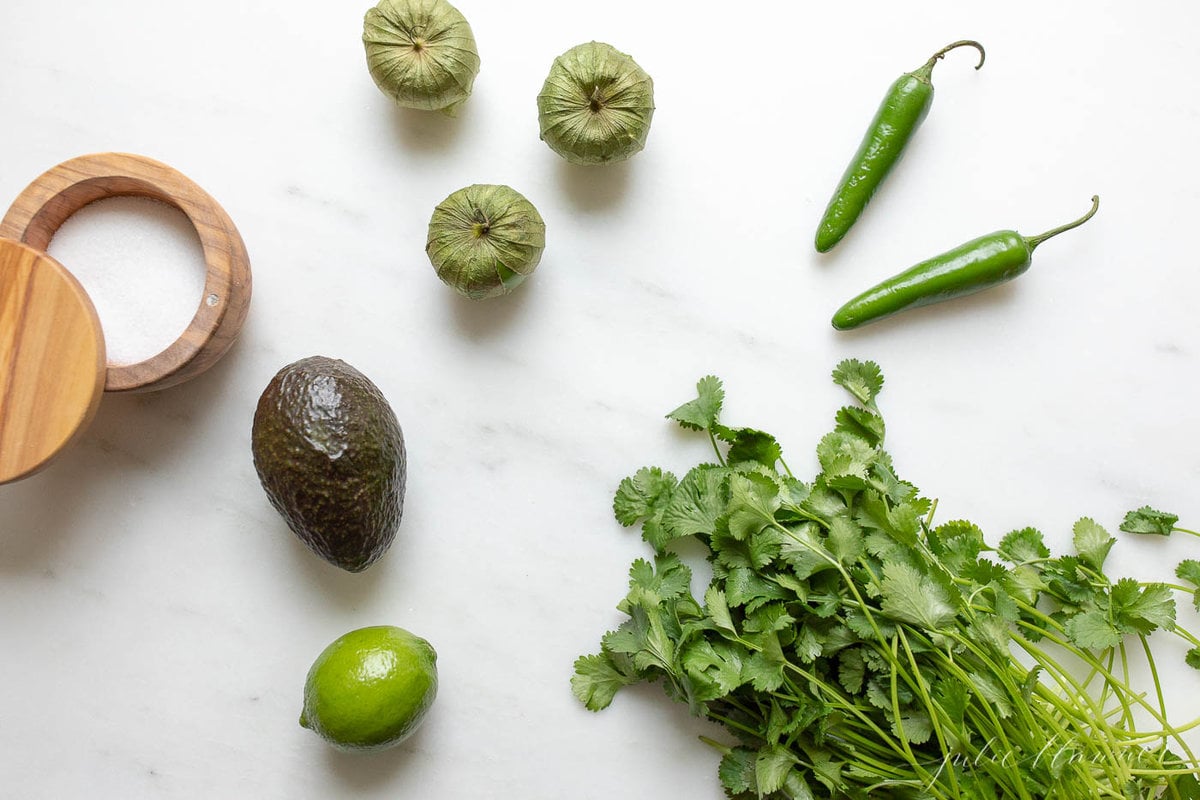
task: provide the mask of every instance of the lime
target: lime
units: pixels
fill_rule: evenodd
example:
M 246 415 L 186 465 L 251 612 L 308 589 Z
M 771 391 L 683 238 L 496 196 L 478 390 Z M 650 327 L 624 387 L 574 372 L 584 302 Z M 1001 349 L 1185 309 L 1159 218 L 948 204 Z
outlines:
M 427 641 L 403 629 L 392 626 L 373 626 L 352 631 L 338 638 L 319 655 L 307 674 L 300 725 L 313 731 L 339 750 L 358 752 L 380 750 L 400 743 L 420 726 L 435 698 L 437 690 L 436 652 Z

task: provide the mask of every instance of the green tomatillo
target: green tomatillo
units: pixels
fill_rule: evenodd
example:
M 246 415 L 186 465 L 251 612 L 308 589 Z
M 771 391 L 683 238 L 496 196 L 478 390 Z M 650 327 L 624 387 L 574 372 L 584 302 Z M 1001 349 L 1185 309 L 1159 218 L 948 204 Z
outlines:
M 429 224 L 426 251 L 440 279 L 461 294 L 472 299 L 485 299 L 509 293 L 536 270 L 545 246 L 545 223 L 533 204 L 517 191 L 508 186 L 476 184 L 456 191 L 436 206 Z
M 380 0 L 377 6 L 367 11 L 364 20 L 363 40 L 369 71 L 377 86 L 400 106 L 425 110 L 439 110 L 452 116 L 470 94 L 480 62 L 472 29 L 462 14 L 446 0 Z
M 645 147 L 654 110 L 653 80 L 631 57 L 608 44 L 593 41 L 575 47 L 556 58 L 537 99 L 541 137 L 551 149 L 571 163 L 589 165 L 619 161 L 629 158 Z

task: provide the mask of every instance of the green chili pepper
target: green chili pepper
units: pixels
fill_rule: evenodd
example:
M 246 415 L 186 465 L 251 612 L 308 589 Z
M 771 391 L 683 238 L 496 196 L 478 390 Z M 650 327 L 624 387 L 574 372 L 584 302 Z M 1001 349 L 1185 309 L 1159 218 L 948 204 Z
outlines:
M 833 327 L 840 330 L 851 329 L 889 316 L 905 309 L 926 305 L 974 293 L 1017 277 L 1029 268 L 1033 250 L 1044 241 L 1083 224 L 1097 212 L 1099 197 L 1094 195 L 1091 209 L 1080 219 L 1033 237 L 1025 237 L 1012 230 L 1000 231 L 975 239 L 936 257 L 920 263 L 864 292 L 841 307 L 832 318 Z
M 829 251 L 846 235 L 891 169 L 899 160 L 910 139 L 925 117 L 931 105 L 934 91 L 931 78 L 934 65 L 950 51 L 963 46 L 975 47 L 981 56 L 975 69 L 981 69 L 985 59 L 984 47 L 976 41 L 962 40 L 948 45 L 936 53 L 921 67 L 903 75 L 893 83 L 880 106 L 853 159 L 845 171 L 818 227 L 815 242 L 816 250 L 823 253 Z

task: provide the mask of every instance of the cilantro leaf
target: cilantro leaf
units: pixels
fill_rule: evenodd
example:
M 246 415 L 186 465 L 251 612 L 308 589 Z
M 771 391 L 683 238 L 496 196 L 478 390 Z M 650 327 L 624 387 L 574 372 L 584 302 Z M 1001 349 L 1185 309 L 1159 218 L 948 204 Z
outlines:
M 728 510 L 725 519 L 730 535 L 739 540 L 746 540 L 759 532 L 765 527 L 774 523 L 774 514 L 780 505 L 777 486 L 767 479 L 754 475 L 736 475 L 730 476 Z
M 733 621 L 729 606 L 723 591 L 714 583 L 707 588 L 705 595 L 705 609 L 709 618 L 718 630 L 731 635 L 736 639 L 738 632 Z
M 747 640 L 758 648 L 746 662 L 745 675 L 758 692 L 773 692 L 784 683 L 784 671 L 788 664 L 777 633 L 770 631 L 747 636 Z
M 681 662 L 685 670 L 701 687 L 698 700 L 711 700 L 726 696 L 743 684 L 743 662 L 742 653 L 744 648 L 734 646 L 727 642 L 710 642 L 704 639 L 699 639 L 687 647 L 681 655 Z
M 897 477 L 886 452 L 877 450 L 875 462 L 871 466 L 870 472 L 869 485 L 893 503 L 911 502 L 915 505 L 925 504 L 928 509 L 928 501 L 917 498 L 918 490 L 914 485 Z
M 892 507 L 885 498 L 873 491 L 869 490 L 860 494 L 857 520 L 863 527 L 882 532 L 895 544 L 901 545 L 902 549 L 890 546 L 876 553 L 887 560 L 904 560 L 903 551 L 916 546 L 921 529 L 921 521 L 917 508 L 910 503 L 902 503 Z
M 673 554 L 662 554 L 656 556 L 653 564 L 643 559 L 636 560 L 631 567 L 629 574 L 630 592 L 626 601 L 631 604 L 654 607 L 684 595 L 690 590 L 691 570 L 679 557 Z
M 667 536 L 672 539 L 688 536 L 709 534 L 716 528 L 718 519 L 725 513 L 727 501 L 726 497 L 729 469 L 712 465 L 701 465 L 690 470 L 680 482 L 663 513 L 662 522 Z
M 989 615 L 976 619 L 970 628 L 970 637 L 975 641 L 991 648 L 997 653 L 1007 655 L 1009 642 L 1009 622 L 997 616 Z
M 826 545 L 829 551 L 843 564 L 848 564 L 857 560 L 863 553 L 865 548 L 863 531 L 860 526 L 847 516 L 841 515 L 831 519 Z
M 755 780 L 759 794 L 769 794 L 782 788 L 788 774 L 797 763 L 794 755 L 785 747 L 781 745 L 770 745 L 761 749 L 758 753 L 755 760 Z
M 870 409 L 852 406 L 845 406 L 836 413 L 836 425 L 835 430 L 855 436 L 864 440 L 874 447 L 880 446 L 885 436 L 885 426 L 882 417 Z
M 614 516 L 620 524 L 627 527 L 632 525 L 640 519 L 644 519 L 643 538 L 657 550 L 661 550 L 668 540 L 661 526 L 661 520 L 677 484 L 675 476 L 656 467 L 640 469 L 635 475 L 623 479 L 619 485 L 613 501 Z
M 1081 561 L 1088 566 L 1097 571 L 1102 571 L 1104 562 L 1115 541 L 1104 528 L 1090 518 L 1084 517 L 1077 521 L 1074 526 L 1074 546 Z
M 1148 506 L 1144 506 L 1139 509 L 1128 512 L 1120 526 L 1120 530 L 1127 533 L 1169 536 L 1172 532 L 1179 519 L 1177 515 L 1159 511 Z
M 864 485 L 870 467 L 876 457 L 876 450 L 864 439 L 844 432 L 834 431 L 822 438 L 817 448 L 817 455 L 827 483 L 833 487 L 835 478 L 851 477 L 860 479 L 860 484 Z M 862 488 L 855 486 L 851 488 Z
M 807 780 L 801 771 L 794 769 L 787 774 L 782 791 L 786 797 L 796 800 L 815 800 L 815 796 Z M 820 780 L 823 774 L 822 769 L 822 763 L 813 766 L 815 776 Z M 826 761 L 825 772 L 830 772 L 830 765 Z
M 1111 612 L 1121 632 L 1148 634 L 1159 628 L 1167 630 L 1174 628 L 1176 612 L 1175 602 L 1170 588 L 1161 584 L 1142 585 L 1132 578 L 1122 578 L 1110 590 Z
M 1200 561 L 1193 559 L 1184 559 L 1177 567 L 1175 573 L 1178 578 L 1194 585 L 1200 588 Z
M 815 779 L 829 790 L 831 796 L 836 796 L 847 787 L 843 777 L 843 762 L 834 760 L 824 753 L 816 753 L 811 755 L 813 762 L 811 766 Z M 791 795 L 799 800 L 813 800 L 814 796 L 810 788 L 807 795 L 797 792 L 793 789 Z M 792 776 L 803 778 L 799 772 L 793 772 Z
M 634 606 L 625 610 L 629 616 L 617 629 L 606 634 L 602 640 L 602 647 L 611 652 L 630 656 L 638 670 L 656 670 L 669 671 L 674 659 L 675 648 L 664 628 L 659 609 L 652 609 L 653 615 L 643 606 Z
M 620 524 L 627 527 L 632 525 L 639 519 L 652 516 L 663 509 L 677 483 L 675 476 L 656 467 L 640 469 L 635 475 L 622 480 L 615 495 L 613 505 L 615 517 Z
M 1038 599 L 1047 588 L 1042 578 L 1042 572 L 1027 564 L 1015 567 L 1004 578 L 1002 584 L 1007 593 L 1030 606 L 1036 606 Z
M 1012 701 L 1009 694 L 992 675 L 982 672 L 972 672 L 969 677 L 972 687 L 977 695 L 994 708 L 1001 719 L 1006 719 L 1012 715 L 1013 711 Z
M 900 718 L 892 723 L 892 732 L 913 744 L 922 744 L 929 741 L 933 733 L 933 726 L 931 718 L 927 712 L 918 710 L 910 710 L 901 714 Z
M 1200 670 L 1200 647 L 1194 647 L 1188 651 L 1185 657 L 1185 663 L 1194 669 Z
M 938 681 L 932 693 L 937 706 L 944 712 L 951 721 L 961 724 L 965 718 L 971 696 L 969 688 L 959 680 L 946 678 Z
M 717 565 L 729 568 L 746 567 L 762 569 L 775 560 L 780 553 L 783 537 L 779 532 L 771 528 L 765 528 L 756 533 L 739 539 L 730 534 L 727 525 L 717 529 L 709 539 L 708 545 Z
M 1103 594 L 1103 587 L 1094 585 L 1081 558 L 1074 556 L 1062 556 L 1044 563 L 1041 574 L 1046 583 L 1045 592 L 1065 604 L 1077 606 L 1096 606 Z
M 748 793 L 755 789 L 755 773 L 756 751 L 744 746 L 740 746 L 728 750 L 722 758 L 718 771 L 718 775 L 722 785 L 731 797 Z
M 574 663 L 574 673 L 570 681 L 573 693 L 590 711 L 599 711 L 609 706 L 617 693 L 621 688 L 638 682 L 638 676 L 627 674 L 618 669 L 611 657 L 604 653 L 580 656 Z
M 1006 573 L 1004 573 L 984 585 L 988 592 L 980 593 L 981 598 L 990 596 L 991 604 L 990 613 L 1000 620 L 1011 623 L 1016 622 L 1020 616 L 1020 610 L 1016 602 L 1007 590 Z
M 757 463 L 772 469 L 782 456 L 782 451 L 777 441 L 771 434 L 749 428 L 734 429 L 730 447 L 727 454 L 727 460 L 731 465 L 750 462 Z
M 762 606 L 747 614 L 744 623 L 744 630 L 749 633 L 780 631 L 789 629 L 797 620 L 789 614 L 785 605 L 779 602 L 773 602 Z
M 882 610 L 888 617 L 915 625 L 925 630 L 940 631 L 947 630 L 956 617 L 956 610 L 942 586 L 914 568 L 904 564 L 892 563 L 884 565 L 882 587 Z
M 838 618 L 832 626 L 828 626 L 822 630 L 822 649 L 821 656 L 830 657 L 860 642 L 860 638 L 852 631 L 842 618 Z M 811 620 L 810 624 L 814 624 Z
M 865 695 L 866 700 L 875 707 L 888 713 L 889 718 L 893 707 L 892 690 L 888 676 L 884 675 L 876 675 L 868 680 Z M 896 693 L 899 703 L 902 707 L 908 704 L 912 698 L 911 691 L 899 684 L 896 688 Z
M 726 580 L 726 597 L 728 604 L 732 607 L 746 606 L 753 609 L 771 600 L 787 599 L 788 595 L 779 585 L 749 568 L 736 568 L 731 570 Z
M 834 568 L 837 559 L 825 547 L 818 536 L 816 526 L 811 523 L 805 523 L 790 530 L 790 535 L 782 539 L 779 554 L 781 559 L 791 567 L 794 575 L 801 579 L 807 579 L 812 575 L 821 571 Z
M 816 517 L 823 520 L 829 520 L 838 515 L 846 512 L 847 506 L 846 500 L 839 494 L 833 490 L 823 485 L 814 485 L 800 505 L 802 509 L 807 515 Z
M 834 383 L 846 389 L 862 403 L 867 406 L 874 406 L 874 400 L 881 390 L 884 382 L 882 372 L 878 365 L 872 361 L 863 362 L 856 359 L 846 359 L 839 363 L 832 373 Z
M 866 667 L 861 650 L 857 647 L 843 651 L 839 656 L 838 665 L 838 680 L 842 687 L 848 692 L 855 695 L 861 693 L 866 675 Z
M 1117 646 L 1121 640 L 1120 634 L 1104 613 L 1098 610 L 1091 610 L 1074 615 L 1066 621 L 1064 628 L 1073 643 L 1084 649 L 1097 649 L 1101 650 Z
M 1015 565 L 1025 564 L 1042 560 L 1050 557 L 1050 551 L 1046 546 L 1041 532 L 1031 527 L 1012 531 L 1003 537 L 997 549 L 999 556 L 1006 561 Z
M 937 527 L 929 532 L 929 541 L 931 549 L 943 562 L 950 571 L 959 574 L 976 562 L 979 556 L 987 547 L 981 530 L 972 523 L 965 521 L 951 521 Z
M 1039 664 L 1030 669 L 1021 685 L 1021 697 L 1026 704 L 1033 702 L 1033 695 L 1039 684 L 1039 676 L 1043 669 Z
M 916 545 L 921 529 L 921 517 L 917 508 L 909 503 L 901 503 L 893 507 L 886 516 L 888 524 L 884 530 L 902 543 L 911 546 Z
M 724 398 L 724 390 L 720 379 L 710 375 L 703 378 L 696 384 L 697 398 L 685 403 L 669 413 L 667 417 L 686 429 L 712 431 L 717 425 Z
M 1200 612 L 1200 562 L 1193 559 L 1186 559 L 1179 564 L 1176 569 L 1176 576 L 1185 581 L 1193 585 L 1199 587 L 1192 593 L 1193 601 L 1193 605 L 1196 610 Z
M 971 563 L 963 564 L 961 569 L 957 574 L 980 585 L 987 585 L 996 583 L 1008 590 L 1010 575 L 1019 570 L 1030 570 L 1036 575 L 1038 571 L 1028 566 L 1018 567 L 1011 570 L 1003 565 L 989 559 L 980 558 Z
M 810 625 L 806 625 L 801 628 L 792 645 L 792 649 L 802 663 L 811 664 L 824 653 L 824 637 L 820 634 Z

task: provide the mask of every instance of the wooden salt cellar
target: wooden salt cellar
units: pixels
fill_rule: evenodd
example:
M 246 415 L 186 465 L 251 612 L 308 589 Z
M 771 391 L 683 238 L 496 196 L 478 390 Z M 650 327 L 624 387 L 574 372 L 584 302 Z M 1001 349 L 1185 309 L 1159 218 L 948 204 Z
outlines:
M 137 155 L 106 153 L 79 157 L 48 170 L 21 193 L 0 223 L 0 484 L 24 478 L 39 470 L 78 436 L 95 414 L 102 392 L 147 392 L 166 388 L 190 379 L 212 366 L 233 345 L 247 314 L 251 293 L 251 273 L 245 245 L 232 221 L 216 201 L 195 183 L 165 164 Z M 180 210 L 193 224 L 202 246 L 206 267 L 205 286 L 193 319 L 179 339 L 153 357 L 132 365 L 107 365 L 99 319 L 87 294 L 67 269 L 45 253 L 55 232 L 70 216 L 91 202 L 117 196 L 142 196 L 164 202 Z

